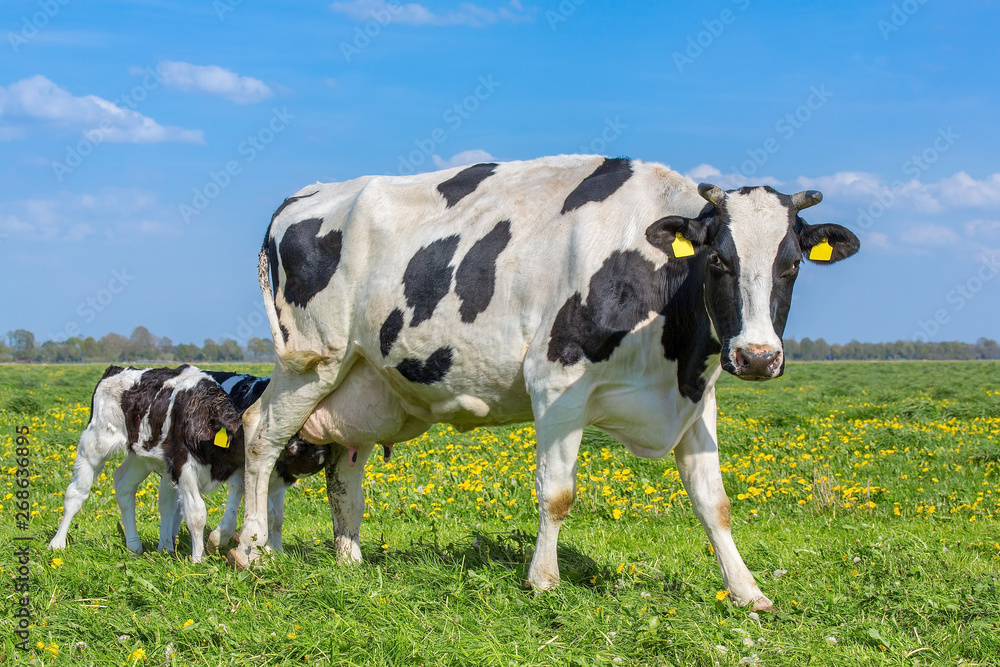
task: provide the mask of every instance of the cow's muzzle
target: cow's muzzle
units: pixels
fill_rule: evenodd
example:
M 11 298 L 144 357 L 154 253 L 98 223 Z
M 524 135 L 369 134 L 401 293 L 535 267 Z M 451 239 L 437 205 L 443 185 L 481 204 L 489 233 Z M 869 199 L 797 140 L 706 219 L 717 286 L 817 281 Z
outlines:
M 732 369 L 726 368 L 732 374 L 746 380 L 766 380 L 780 376 L 783 371 L 783 357 L 782 350 L 767 346 L 750 345 L 735 349 L 730 357 Z

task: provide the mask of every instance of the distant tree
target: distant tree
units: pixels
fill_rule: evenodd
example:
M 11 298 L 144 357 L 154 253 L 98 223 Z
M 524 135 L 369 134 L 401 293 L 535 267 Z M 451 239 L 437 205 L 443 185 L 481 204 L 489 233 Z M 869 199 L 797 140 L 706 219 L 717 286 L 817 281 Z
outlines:
M 211 339 L 206 339 L 202 347 L 202 360 L 207 361 L 221 361 L 220 356 L 222 353 L 218 344 Z
M 218 356 L 217 361 L 241 361 L 244 357 L 244 352 L 237 342 L 231 339 L 224 339 L 219 346 Z
M 31 361 L 34 357 L 36 352 L 35 337 L 33 333 L 24 329 L 18 329 L 12 332 L 8 332 L 7 337 L 15 360 L 22 362 L 26 362 Z
M 255 337 L 247 340 L 247 355 L 251 360 L 258 361 L 270 360 L 273 359 L 273 341 Z
M 13 350 L 1 341 L 0 342 L 0 363 L 5 363 L 10 362 L 14 360 Z
M 202 361 L 204 357 L 200 348 L 193 344 L 180 344 L 175 347 L 174 356 L 176 361 L 185 362 L 191 362 Z
M 135 359 L 128 356 L 129 346 L 130 341 L 123 336 L 113 333 L 109 333 L 101 338 L 98 342 L 100 348 L 99 352 L 105 360 L 114 362 L 123 361 L 129 361 Z
M 158 358 L 158 339 L 150 333 L 148 329 L 142 326 L 137 326 L 133 331 L 130 337 L 128 347 L 128 357 L 132 359 L 139 359 L 150 360 Z
M 171 339 L 167 337 L 161 337 L 158 342 L 159 356 L 160 359 L 169 359 L 173 357 L 175 349 Z

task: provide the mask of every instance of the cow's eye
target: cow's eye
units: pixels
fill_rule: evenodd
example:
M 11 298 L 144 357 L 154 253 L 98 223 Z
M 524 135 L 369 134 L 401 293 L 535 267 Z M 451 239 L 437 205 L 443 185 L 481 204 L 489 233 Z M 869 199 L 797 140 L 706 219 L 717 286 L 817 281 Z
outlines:
M 708 260 L 709 267 L 714 271 L 721 273 L 729 273 L 730 269 L 717 253 L 712 253 Z
M 793 278 L 797 275 L 801 261 L 802 260 L 797 260 L 793 262 L 790 268 L 783 273 L 780 277 L 787 279 Z

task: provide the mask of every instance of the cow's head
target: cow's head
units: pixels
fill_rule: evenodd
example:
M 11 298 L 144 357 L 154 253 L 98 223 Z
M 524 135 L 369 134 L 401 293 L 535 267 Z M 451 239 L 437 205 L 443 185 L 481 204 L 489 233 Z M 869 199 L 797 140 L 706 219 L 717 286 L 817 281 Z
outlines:
M 705 262 L 704 285 L 705 302 L 714 332 L 722 347 L 721 368 L 736 376 L 748 380 L 764 380 L 780 376 L 784 368 L 782 337 L 791 300 L 793 287 L 803 256 L 816 264 L 831 264 L 856 254 L 860 245 L 856 235 L 837 224 L 809 225 L 798 215 L 800 211 L 821 202 L 822 193 L 810 190 L 790 195 L 782 194 L 767 186 L 749 187 L 728 191 L 703 182 L 697 189 L 708 203 L 697 218 L 670 216 L 657 221 L 646 230 L 647 240 L 677 258 L 693 253 L 692 261 Z

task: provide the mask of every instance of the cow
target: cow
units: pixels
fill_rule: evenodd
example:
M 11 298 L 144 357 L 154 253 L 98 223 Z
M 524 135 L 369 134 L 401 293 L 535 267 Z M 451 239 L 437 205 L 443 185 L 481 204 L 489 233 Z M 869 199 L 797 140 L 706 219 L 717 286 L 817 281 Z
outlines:
M 278 357 L 270 385 L 244 416 L 247 447 L 245 519 L 240 541 L 229 557 L 237 567 L 248 567 L 266 545 L 267 477 L 286 440 L 297 431 L 313 443 L 334 443 L 327 483 L 337 551 L 344 561 L 359 561 L 363 467 L 373 447 L 410 440 L 438 422 L 462 429 L 534 420 L 537 435 L 536 488 L 540 517 L 537 541 L 525 584 L 538 590 L 558 584 L 557 536 L 575 498 L 576 462 L 584 426 L 593 425 L 616 437 L 636 456 L 661 458 L 673 450 L 682 482 L 711 543 L 733 603 L 762 610 L 772 607 L 738 553 L 730 532 L 730 504 L 723 487 L 716 434 L 716 382 L 722 370 L 744 380 L 759 381 L 781 376 L 785 365 L 782 336 L 801 259 L 831 265 L 858 252 L 858 237 L 839 224 L 809 224 L 798 214 L 823 199 L 816 190 L 787 195 L 765 185 L 728 190 L 690 180 L 660 164 L 578 154 L 504 163 L 493 162 L 410 176 L 368 176 L 345 182 L 310 185 L 284 201 L 274 213 L 259 255 L 259 281 Z
M 224 373 L 202 371 L 193 366 L 184 365 L 177 368 L 138 369 L 109 366 L 95 388 L 91 402 L 91 416 L 78 444 L 73 476 L 65 495 L 63 520 L 49 547 L 64 549 L 70 524 L 88 496 L 94 479 L 113 455 L 128 452 L 113 476 L 116 499 L 121 511 L 127 547 L 137 554 L 143 552 L 135 521 L 136 494 L 139 486 L 153 471 L 161 475 L 158 500 L 161 522 L 158 550 L 172 551 L 183 511 L 192 537 L 192 558 L 196 563 L 203 556 L 203 532 L 207 513 L 201 496 L 230 479 L 230 496 L 224 520 L 213 534 L 216 542 L 233 534 L 225 520 L 231 518 L 233 525 L 242 494 L 244 451 L 241 412 L 258 398 L 270 379 Z M 322 470 L 329 456 L 329 446 L 317 447 L 293 436 L 276 466 L 272 510 L 270 518 L 274 547 L 280 550 L 283 492 L 297 477 Z

